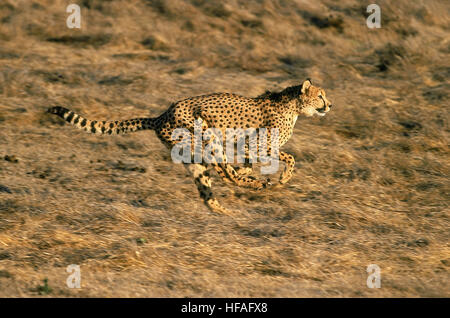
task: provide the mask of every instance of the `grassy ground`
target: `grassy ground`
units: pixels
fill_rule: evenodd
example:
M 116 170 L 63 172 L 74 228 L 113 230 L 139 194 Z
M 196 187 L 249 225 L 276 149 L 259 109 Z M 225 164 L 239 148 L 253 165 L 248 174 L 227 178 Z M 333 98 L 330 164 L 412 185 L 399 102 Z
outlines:
M 40 296 L 153 297 L 227 297 L 234 296 L 269 297 L 449 297 L 450 250 L 449 245 L 449 111 L 450 7 L 443 1 L 377 1 L 381 8 L 382 28 L 369 30 L 365 24 L 367 3 L 359 1 L 207 1 L 81 0 L 82 29 L 68 29 L 65 25 L 67 0 L 2 0 L 0 8 L 0 297 Z M 159 115 L 175 100 L 211 92 L 232 92 L 249 96 L 298 84 L 308 77 L 324 89 L 335 107 L 323 118 L 300 119 L 285 150 L 293 154 L 297 163 L 293 179 L 281 189 L 259 192 L 233 187 L 215 177 L 213 187 L 223 205 L 241 213 L 236 219 L 208 212 L 184 168 L 171 162 L 170 154 L 151 131 L 115 137 L 101 137 L 85 134 L 44 113 L 49 106 L 62 105 L 93 119 L 119 119 Z M 69 289 L 66 285 L 68 264 L 80 264 L 82 289 Z M 377 264 L 381 269 L 381 289 L 369 289 L 366 285 L 368 264 Z

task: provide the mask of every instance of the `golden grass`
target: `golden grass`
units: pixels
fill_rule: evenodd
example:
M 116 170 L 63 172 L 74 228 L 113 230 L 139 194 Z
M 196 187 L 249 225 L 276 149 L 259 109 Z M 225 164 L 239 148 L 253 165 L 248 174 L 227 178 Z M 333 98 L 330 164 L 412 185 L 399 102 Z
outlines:
M 45 277 L 53 291 L 47 296 L 154 297 L 305 297 L 449 297 L 449 142 L 448 115 L 449 77 L 448 6 L 444 2 L 378 1 L 382 11 L 382 29 L 370 30 L 365 25 L 365 7 L 358 1 L 257 1 L 146 0 L 82 1 L 82 29 L 73 31 L 65 27 L 65 7 L 73 1 L 51 0 L 18 1 L 6 0 L 0 4 L 0 282 L 0 297 L 36 296 Z M 282 188 L 260 192 L 233 187 L 216 178 L 212 184 L 222 204 L 242 213 L 235 219 L 213 214 L 206 209 L 185 169 L 171 162 L 169 153 L 151 131 L 116 137 L 100 137 L 83 134 L 44 113 L 47 107 L 58 104 L 78 111 L 92 119 L 113 119 L 159 115 L 173 101 L 199 94 L 224 91 L 250 96 L 302 82 L 307 76 L 324 88 L 335 106 L 326 117 L 298 120 L 294 136 L 285 147 L 297 160 L 294 178 Z M 68 264 L 81 265 L 82 287 L 79 291 L 66 287 Z M 381 289 L 366 288 L 366 266 L 374 263 L 381 267 Z M 3 160 L 5 155 L 17 157 L 18 162 Z

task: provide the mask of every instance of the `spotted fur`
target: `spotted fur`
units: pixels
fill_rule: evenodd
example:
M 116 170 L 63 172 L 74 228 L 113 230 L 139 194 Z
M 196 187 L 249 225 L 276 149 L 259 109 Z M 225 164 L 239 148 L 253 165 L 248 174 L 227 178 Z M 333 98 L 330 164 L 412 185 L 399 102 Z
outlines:
M 267 92 L 255 98 L 249 98 L 229 93 L 216 93 L 188 98 L 172 104 L 163 114 L 155 118 L 141 118 L 113 121 L 99 121 L 87 119 L 66 108 L 58 106 L 50 108 L 48 112 L 56 115 L 78 128 L 91 133 L 100 134 L 119 134 L 143 130 L 154 130 L 159 139 L 167 146 L 171 148 L 180 141 L 171 139 L 173 131 L 177 128 L 186 128 L 193 133 L 194 127 L 194 120 L 202 118 L 204 131 L 208 128 L 219 128 L 225 137 L 226 128 L 279 128 L 279 147 L 283 146 L 292 135 L 294 126 L 299 115 L 311 116 L 316 115 L 324 116 L 332 106 L 323 89 L 312 85 L 309 79 L 300 85 L 289 87 L 280 92 Z M 209 165 L 205 163 L 185 164 L 193 176 L 201 197 L 209 208 L 215 212 L 228 214 L 232 212 L 220 206 L 211 189 L 211 181 L 208 171 Z M 249 175 L 248 169 L 243 173 L 238 173 L 225 156 L 223 162 L 212 162 L 211 165 L 222 178 L 239 186 L 247 187 L 259 190 L 271 185 L 270 180 L 259 180 Z M 293 156 L 280 150 L 279 158 L 286 166 L 280 177 L 279 183 L 284 184 L 291 178 L 295 164 Z M 270 146 L 266 149 L 270 154 Z

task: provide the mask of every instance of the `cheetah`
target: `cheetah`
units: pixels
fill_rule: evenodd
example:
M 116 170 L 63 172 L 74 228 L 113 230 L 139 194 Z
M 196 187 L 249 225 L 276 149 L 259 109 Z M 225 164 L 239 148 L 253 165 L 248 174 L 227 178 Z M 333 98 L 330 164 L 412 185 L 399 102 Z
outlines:
M 78 128 L 87 132 L 98 134 L 120 134 L 142 130 L 154 130 L 158 138 L 171 150 L 181 140 L 171 138 L 176 128 L 184 128 L 193 133 L 196 120 L 202 120 L 202 130 L 212 127 L 224 131 L 228 128 L 278 128 L 278 147 L 283 146 L 293 134 L 293 129 L 299 115 L 310 117 L 314 115 L 324 116 L 333 106 L 327 98 L 323 89 L 312 85 L 311 80 L 307 79 L 300 85 L 288 87 L 280 92 L 267 92 L 254 98 L 250 98 L 230 93 L 216 93 L 188 98 L 171 104 L 165 112 L 156 118 L 138 118 L 125 120 L 105 121 L 89 120 L 64 107 L 56 106 L 49 108 L 48 112 L 56 115 Z M 236 170 L 229 158 L 224 158 L 222 162 L 216 161 L 209 163 L 184 163 L 187 169 L 193 177 L 201 197 L 208 208 L 213 212 L 231 215 L 234 213 L 222 206 L 213 194 L 211 188 L 210 168 L 213 168 L 226 182 L 258 190 L 263 189 L 273 185 L 269 179 L 260 180 L 251 176 L 251 169 L 248 164 L 243 168 Z M 285 164 L 285 168 L 282 172 L 277 183 L 284 184 L 291 179 L 295 163 L 294 156 L 279 150 L 279 160 Z M 248 147 L 246 146 L 245 158 L 248 159 Z M 266 146 L 270 152 L 270 146 L 267 142 Z

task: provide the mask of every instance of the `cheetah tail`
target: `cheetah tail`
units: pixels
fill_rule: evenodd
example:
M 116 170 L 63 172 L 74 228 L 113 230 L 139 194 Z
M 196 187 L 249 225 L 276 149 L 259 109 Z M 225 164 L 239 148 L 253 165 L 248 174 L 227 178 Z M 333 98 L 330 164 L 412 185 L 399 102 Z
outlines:
M 99 134 L 122 134 L 130 132 L 139 131 L 137 130 L 155 129 L 155 118 L 140 118 L 116 121 L 96 121 L 87 119 L 66 108 L 59 106 L 48 108 L 47 112 L 58 116 L 62 118 L 79 129 L 92 133 Z

